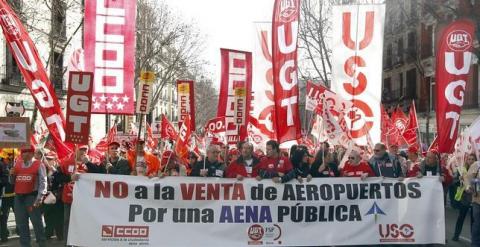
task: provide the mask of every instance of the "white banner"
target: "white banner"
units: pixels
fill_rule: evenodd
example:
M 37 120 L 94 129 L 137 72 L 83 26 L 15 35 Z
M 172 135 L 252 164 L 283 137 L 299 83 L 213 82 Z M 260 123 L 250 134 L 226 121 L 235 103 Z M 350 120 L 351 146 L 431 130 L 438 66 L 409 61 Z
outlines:
M 150 113 L 151 109 L 151 103 L 153 95 L 153 83 L 142 80 L 140 80 L 139 85 L 139 92 L 137 97 L 136 108 L 136 113 L 139 114 L 146 114 Z
M 445 240 L 443 196 L 442 186 L 437 177 L 411 178 L 403 181 L 375 178 L 370 178 L 365 181 L 355 178 L 328 178 L 314 179 L 308 183 L 274 184 L 270 179 L 259 182 L 254 179 L 247 179 L 241 182 L 233 179 L 222 179 L 183 177 L 173 177 L 149 179 L 145 177 L 92 174 L 82 174 L 74 189 L 74 198 L 71 213 L 68 245 L 97 247 L 148 246 L 246 246 L 250 245 L 273 246 L 298 246 L 384 244 L 397 243 L 420 244 L 432 243 L 443 244 Z
M 382 77 L 383 32 L 385 9 L 385 5 L 381 4 L 376 4 L 372 5 L 345 5 L 333 7 L 333 20 L 340 20 L 334 23 L 332 30 L 332 90 L 346 100 L 353 100 L 355 113 L 346 116 L 347 124 L 351 135 L 355 142 L 360 145 L 367 145 L 367 134 L 370 134 L 372 141 L 375 143 L 380 141 L 381 133 L 380 127 L 381 113 L 380 109 Z
M 273 115 L 274 109 L 272 63 L 271 52 L 271 38 L 272 34 L 271 30 L 272 26 L 272 22 L 255 22 L 254 27 L 255 36 L 252 57 L 253 55 L 252 93 L 251 110 L 250 115 L 258 121 L 253 130 L 251 128 L 249 135 L 251 139 L 257 147 L 264 149 L 267 141 L 271 139 L 275 139 L 275 134 L 273 128 Z

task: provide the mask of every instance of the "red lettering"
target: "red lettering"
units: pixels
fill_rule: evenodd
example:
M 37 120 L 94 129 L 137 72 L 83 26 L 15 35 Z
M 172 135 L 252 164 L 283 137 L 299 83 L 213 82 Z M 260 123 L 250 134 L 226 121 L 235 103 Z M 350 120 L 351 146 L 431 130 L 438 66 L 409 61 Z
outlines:
M 95 197 L 98 198 L 102 195 L 102 197 L 106 198 L 110 198 L 110 181 L 95 181 Z
M 359 50 L 361 50 L 367 47 L 370 43 L 372 39 L 373 35 L 374 16 L 374 12 L 372 11 L 368 11 L 367 13 L 366 11 L 365 31 L 364 36 L 361 42 L 360 43 Z M 355 43 L 351 38 L 351 14 L 352 13 L 348 12 L 343 14 L 343 36 L 342 34 L 343 41 L 345 45 L 346 46 L 352 50 L 355 50 Z
M 185 200 L 192 200 L 194 189 L 194 184 L 182 184 L 184 183 L 180 184 L 181 191 L 182 195 L 182 199 Z
M 205 184 L 195 184 L 195 199 L 198 200 L 205 200 L 205 186 L 206 188 Z

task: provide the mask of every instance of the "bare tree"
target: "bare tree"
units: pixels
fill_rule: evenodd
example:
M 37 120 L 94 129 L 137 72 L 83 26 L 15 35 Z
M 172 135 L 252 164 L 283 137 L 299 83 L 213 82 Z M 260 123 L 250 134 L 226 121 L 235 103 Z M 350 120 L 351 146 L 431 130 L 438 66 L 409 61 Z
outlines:
M 331 50 L 328 45 L 328 34 L 331 28 L 331 21 L 328 14 L 331 12 L 332 1 L 312 0 L 302 1 L 301 12 L 302 19 L 300 23 L 299 37 L 300 41 L 299 45 L 300 51 L 302 55 L 301 60 L 303 66 L 300 67 L 300 77 L 303 79 L 308 79 L 319 80 L 328 85 L 330 80 L 331 62 L 330 63 Z
M 203 38 L 193 25 L 194 24 L 185 23 L 178 19 L 164 2 L 153 1 L 149 0 L 139 0 L 137 10 L 137 38 L 136 61 L 136 71 L 137 79 L 141 70 L 152 70 L 156 72 L 158 82 L 155 87 L 153 95 L 152 106 L 155 106 L 159 100 L 163 89 L 166 83 L 173 83 L 177 79 L 194 79 L 192 75 L 192 71 L 198 68 L 202 62 L 199 58 L 200 52 L 203 47 Z

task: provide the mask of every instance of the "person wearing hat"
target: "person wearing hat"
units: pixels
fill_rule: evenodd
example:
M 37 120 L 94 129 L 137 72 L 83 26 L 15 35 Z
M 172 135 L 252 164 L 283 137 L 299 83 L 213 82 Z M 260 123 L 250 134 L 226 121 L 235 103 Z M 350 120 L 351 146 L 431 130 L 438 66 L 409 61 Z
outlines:
M 61 195 L 61 199 L 64 204 L 64 241 L 68 240 L 68 232 L 70 215 L 71 205 L 73 201 L 73 188 L 75 183 L 79 178 L 80 174 L 85 173 L 100 173 L 105 174 L 106 170 L 105 165 L 101 163 L 96 164 L 91 162 L 88 153 L 89 145 L 83 145 L 78 148 L 77 153 L 72 153 L 70 156 L 66 157 L 60 161 L 60 167 L 58 175 L 54 178 L 55 182 L 59 184 L 62 192 Z
M 107 153 L 108 151 L 108 162 L 106 158 L 103 162 L 105 163 L 106 169 L 108 174 L 129 175 L 131 174 L 131 170 L 129 162 L 124 158 L 119 155 L 119 153 L 120 143 L 114 141 L 110 143 L 109 142 Z
M 389 154 L 395 157 L 399 162 L 401 166 L 403 175 L 404 174 L 407 174 L 408 169 L 407 164 L 407 159 L 400 154 L 398 144 L 394 143 L 393 143 L 389 145 Z
M 15 185 L 15 190 L 14 209 L 16 224 L 20 238 L 20 242 L 21 246 L 31 246 L 31 240 L 29 226 L 29 218 L 33 226 L 37 243 L 41 247 L 46 247 L 46 241 L 40 206 L 41 205 L 43 196 L 47 194 L 47 175 L 45 166 L 40 160 L 33 160 L 35 149 L 33 146 L 21 148 L 21 159 L 16 161 L 14 168 L 10 171 Z
M 185 166 L 181 163 L 176 155 L 173 151 L 167 150 L 163 152 L 162 157 L 161 163 L 163 167 L 159 172 L 158 176 L 161 178 L 167 176 L 187 176 L 187 170 Z
M 250 178 L 252 177 L 254 178 L 258 176 L 258 165 L 261 161 L 253 155 L 253 147 L 252 143 L 244 142 L 241 151 L 241 155 L 237 159 L 232 161 L 230 165 L 227 168 L 225 177 L 230 178 L 237 178 L 237 180 L 242 180 L 246 177 Z
M 55 182 L 55 178 L 59 173 L 58 168 L 59 170 L 58 158 L 56 152 L 52 151 L 48 151 L 44 156 L 46 161 L 47 167 L 47 171 L 48 191 L 54 195 L 57 199 L 54 204 L 43 204 L 43 208 L 45 224 L 45 234 L 47 239 L 49 239 L 55 234 L 57 240 L 63 240 L 63 236 L 64 218 L 63 219 L 64 211 L 64 205 L 60 198 L 60 188 L 59 184 Z
M 160 161 L 156 156 L 149 152 L 145 151 L 145 141 L 141 139 L 137 141 L 137 146 L 136 150 L 129 150 L 127 153 L 127 157 L 133 173 L 140 176 L 157 177 L 160 166 Z
M 229 150 L 228 154 L 228 158 L 229 162 L 225 164 L 229 164 L 234 161 L 238 159 L 240 155 L 240 153 L 238 149 L 234 148 L 230 150 Z M 242 145 L 243 146 L 244 142 Z
M 407 169 L 407 177 L 413 177 L 417 176 L 416 171 L 418 171 L 419 164 L 424 160 L 420 158 L 418 154 L 418 148 L 415 146 L 411 146 L 408 148 L 408 152 Z

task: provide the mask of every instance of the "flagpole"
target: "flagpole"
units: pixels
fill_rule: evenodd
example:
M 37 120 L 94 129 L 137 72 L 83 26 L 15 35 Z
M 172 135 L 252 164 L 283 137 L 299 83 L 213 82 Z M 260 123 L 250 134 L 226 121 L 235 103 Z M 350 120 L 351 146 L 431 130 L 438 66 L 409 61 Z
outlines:
M 139 126 L 137 136 L 137 140 L 135 146 L 135 151 L 134 162 L 133 166 L 136 167 L 138 156 L 138 151 L 139 143 L 141 132 L 143 120 L 143 114 L 140 113 L 139 116 L 140 114 Z M 137 176 L 139 174 L 136 174 L 136 170 L 134 171 Z

